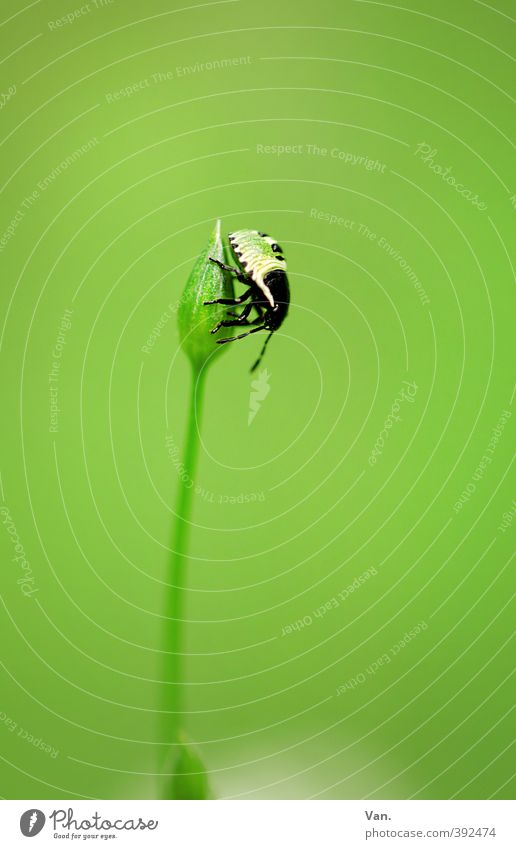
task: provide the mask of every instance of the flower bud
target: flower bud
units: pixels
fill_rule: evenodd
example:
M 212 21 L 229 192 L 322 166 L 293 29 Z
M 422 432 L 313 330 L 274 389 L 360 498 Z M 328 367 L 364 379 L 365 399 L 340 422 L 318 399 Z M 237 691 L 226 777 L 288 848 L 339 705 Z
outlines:
M 167 777 L 163 795 L 164 799 L 183 800 L 206 800 L 213 797 L 210 787 L 206 770 L 196 750 L 184 732 L 179 733 L 179 750 L 167 760 L 172 774 Z
M 220 221 L 219 219 L 205 249 L 197 260 L 186 283 L 178 311 L 178 323 L 181 346 L 191 361 L 193 368 L 197 371 L 210 362 L 215 354 L 223 350 L 226 346 L 217 345 L 211 331 L 218 322 L 226 318 L 227 306 L 216 304 L 205 306 L 203 302 L 217 300 L 219 298 L 234 298 L 233 286 L 229 273 L 224 271 L 215 263 L 209 257 L 224 262 L 224 251 L 220 231 Z

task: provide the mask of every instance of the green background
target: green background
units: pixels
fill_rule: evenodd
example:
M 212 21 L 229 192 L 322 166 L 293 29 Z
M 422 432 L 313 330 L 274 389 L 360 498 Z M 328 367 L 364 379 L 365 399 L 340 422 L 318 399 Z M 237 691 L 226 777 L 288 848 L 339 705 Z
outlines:
M 219 216 L 225 233 L 245 226 L 264 230 L 279 240 L 288 262 L 293 304 L 263 363 L 268 392 L 250 426 L 251 365 L 262 343 L 259 336 L 231 345 L 209 373 L 194 503 L 187 599 L 187 728 L 208 768 L 218 798 L 508 798 L 512 793 L 510 561 L 514 534 L 510 464 L 514 432 L 511 363 L 511 228 L 515 206 L 511 149 L 511 4 L 508 0 L 419 3 L 334 2 L 134 2 L 90 3 L 70 24 L 48 25 L 82 7 L 69 1 L 2 2 L 1 93 L 17 88 L 1 110 L 1 234 L 21 210 L 11 236 L 1 248 L 3 417 L 0 760 L 0 795 L 10 798 L 155 798 L 163 742 L 159 715 L 163 595 L 190 381 L 188 361 L 179 350 L 175 311 L 188 273 Z M 49 380 L 64 310 L 73 311 L 59 351 L 57 431 L 51 433 Z M 414 398 L 402 401 L 373 466 L 368 462 L 405 380 L 416 384 Z M 32 570 L 32 595 L 24 596 L 11 537 L 13 525 Z M 434 152 L 432 160 L 486 206 L 479 208 L 417 155 L 421 143 Z M 371 577 L 335 607 L 331 600 L 367 570 Z M 38 191 L 38 183 L 89 141 L 88 148 Z M 261 152 L 260 145 L 300 146 L 283 155 Z M 396 653 L 394 647 L 420 622 L 425 626 Z M 148 353 L 141 350 L 162 318 Z M 129 97 L 112 95 L 137 83 Z M 59 754 L 36 748 L 40 739 Z M 313 612 L 330 601 L 324 617 Z

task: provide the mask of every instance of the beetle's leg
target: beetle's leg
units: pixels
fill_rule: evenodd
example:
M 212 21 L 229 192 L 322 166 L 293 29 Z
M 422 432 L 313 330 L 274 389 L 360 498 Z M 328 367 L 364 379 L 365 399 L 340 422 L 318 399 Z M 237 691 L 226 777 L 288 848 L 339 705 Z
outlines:
M 258 318 L 255 320 L 256 322 L 263 319 L 265 308 L 261 306 L 261 304 L 257 302 L 254 302 L 253 305 L 256 310 L 258 314 Z
M 242 312 L 236 319 L 232 320 L 223 320 L 218 323 L 211 331 L 212 334 L 216 333 L 221 327 L 229 327 L 249 324 L 247 317 L 252 307 L 252 304 L 247 304 Z
M 226 264 L 214 258 L 210 257 L 209 256 L 209 260 L 220 267 L 221 269 L 232 273 L 236 276 L 239 281 L 243 282 L 247 279 L 248 275 L 244 272 L 237 268 Z
M 240 318 L 245 315 L 247 317 L 252 307 L 252 305 L 251 304 L 247 304 L 243 311 L 240 313 L 235 312 L 227 310 L 227 314 L 228 316 L 232 316 L 236 318 Z
M 260 319 L 261 321 L 264 315 L 265 309 L 260 303 L 253 300 L 253 302 L 248 305 L 249 310 L 246 309 L 246 316 L 253 307 L 257 310 L 258 318 L 251 322 L 256 324 Z M 228 310 L 227 314 L 239 318 L 243 313 L 239 314 Z
M 232 266 L 228 265 L 217 259 L 210 256 L 208 259 L 212 262 L 220 267 L 221 269 L 235 273 L 241 273 L 240 270 Z
M 222 327 L 227 328 L 225 327 L 246 326 L 251 326 L 251 323 L 245 318 L 242 320 L 237 319 L 231 320 L 224 320 L 218 323 L 210 332 L 213 334 L 217 332 Z
M 236 341 L 261 330 L 266 329 L 264 325 L 254 328 L 243 334 L 232 337 L 216 340 L 218 344 L 223 344 L 231 342 Z
M 246 301 L 251 295 L 253 290 L 250 288 L 240 296 L 236 298 L 221 298 L 210 301 L 204 302 L 204 305 L 220 304 L 225 305 L 238 305 Z

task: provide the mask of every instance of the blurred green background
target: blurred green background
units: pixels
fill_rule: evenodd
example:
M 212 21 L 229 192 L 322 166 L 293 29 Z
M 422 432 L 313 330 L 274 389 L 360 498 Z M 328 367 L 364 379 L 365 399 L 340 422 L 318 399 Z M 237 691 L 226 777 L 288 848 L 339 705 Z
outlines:
M 511 224 L 516 206 L 511 141 L 511 2 L 394 3 L 225 0 L 184 6 L 175 2 L 6 2 L 2 3 L 1 216 L 3 421 L 0 760 L 0 795 L 10 798 L 155 798 L 155 772 L 164 749 L 159 715 L 163 595 L 190 380 L 188 361 L 178 349 L 176 306 L 189 271 L 219 216 L 225 233 L 245 226 L 267 231 L 282 245 L 288 264 L 293 302 L 288 319 L 267 350 L 258 412 L 248 425 L 253 385 L 249 369 L 263 341 L 257 336 L 231 345 L 209 374 L 195 496 L 187 597 L 187 728 L 208 768 L 218 798 L 508 798 L 513 792 L 510 571 L 514 532 L 511 474 L 513 425 Z

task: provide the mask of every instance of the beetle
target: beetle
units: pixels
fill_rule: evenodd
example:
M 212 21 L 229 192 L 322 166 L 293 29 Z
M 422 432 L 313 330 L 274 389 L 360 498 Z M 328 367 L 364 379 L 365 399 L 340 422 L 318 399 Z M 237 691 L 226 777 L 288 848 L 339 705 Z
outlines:
M 208 258 L 223 270 L 233 273 L 237 279 L 248 287 L 243 294 L 235 298 L 221 298 L 210 301 L 205 301 L 203 305 L 221 304 L 231 306 L 237 306 L 248 302 L 240 314 L 227 311 L 234 318 L 220 321 L 210 332 L 215 335 L 222 327 L 252 327 L 246 332 L 235 336 L 216 340 L 219 345 L 235 341 L 262 330 L 268 330 L 269 334 L 256 361 L 251 368 L 251 372 L 256 369 L 274 332 L 278 330 L 287 315 L 290 299 L 290 292 L 286 270 L 287 266 L 280 246 L 268 234 L 254 230 L 243 229 L 229 234 L 228 239 L 232 254 L 238 267 L 231 266 L 211 257 Z M 253 307 L 258 315 L 252 319 L 249 318 Z

